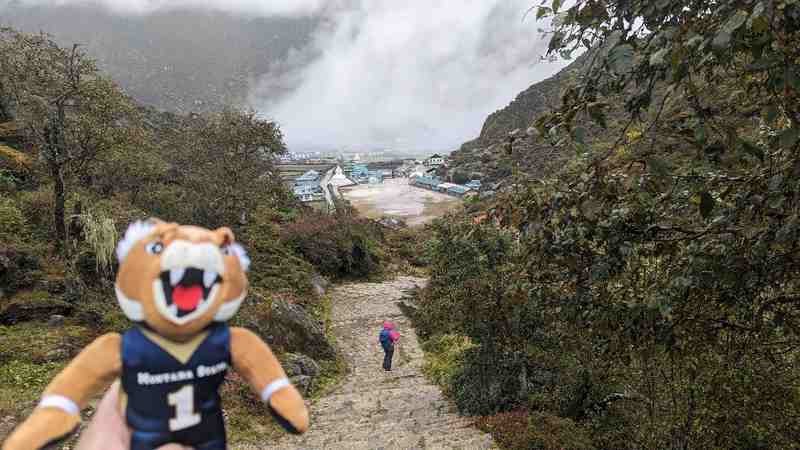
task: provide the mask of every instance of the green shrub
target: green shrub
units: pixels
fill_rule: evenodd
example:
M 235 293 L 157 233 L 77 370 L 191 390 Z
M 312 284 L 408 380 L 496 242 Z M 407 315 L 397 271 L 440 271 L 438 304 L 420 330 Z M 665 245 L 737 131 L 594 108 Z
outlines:
M 464 351 L 462 367 L 453 374 L 449 389 L 460 412 L 471 415 L 489 415 L 512 410 L 523 405 L 527 398 L 527 385 L 522 385 L 525 381 L 521 376 L 527 369 L 525 359 L 512 357 L 497 350 L 480 347 L 475 347 Z
M 527 410 L 520 409 L 518 410 L 487 416 L 480 417 L 476 419 L 476 424 L 479 429 L 487 433 L 490 433 L 499 447 L 505 450 L 529 450 L 531 447 L 528 435 L 529 421 L 529 414 Z
M 379 270 L 382 235 L 376 225 L 368 221 L 356 219 L 347 216 L 341 217 L 318 214 L 310 214 L 297 221 L 287 225 L 282 232 L 282 241 L 296 253 L 310 263 L 322 274 L 335 278 L 357 278 L 366 277 L 375 273 Z
M 591 434 L 588 430 L 572 420 L 545 413 L 538 412 L 530 415 L 527 433 L 528 448 L 538 450 L 559 450 L 563 449 L 578 450 L 593 450 L 597 447 L 593 446 Z
M 23 244 L 18 243 L 8 244 L 0 243 L 0 260 L 2 264 L 0 267 L 0 287 L 6 295 L 12 294 L 17 291 L 30 288 L 37 284 L 43 276 L 42 269 L 42 262 L 39 257 L 38 253 L 38 249 L 28 244 Z
M 448 334 L 432 338 L 424 342 L 423 349 L 426 353 L 423 369 L 424 374 L 433 382 L 449 391 L 453 384 L 453 380 L 457 373 L 462 369 L 464 354 L 467 350 L 471 349 L 474 345 L 467 337 L 453 334 Z
M 271 291 L 290 291 L 301 294 L 307 294 L 311 292 L 311 278 L 314 272 L 313 266 L 297 255 L 280 240 L 280 225 L 272 221 L 278 218 L 268 209 L 259 209 L 251 216 L 251 222 L 237 231 L 237 237 L 245 247 L 251 260 L 251 268 L 248 277 L 254 288 L 260 288 Z
M 425 248 L 425 231 L 413 228 L 403 228 L 398 230 L 391 230 L 386 233 L 386 245 L 393 255 L 402 261 L 406 261 L 416 267 L 426 267 L 431 263 L 427 252 Z
M 52 188 L 48 186 L 42 186 L 38 190 L 22 192 L 19 193 L 19 203 L 24 216 L 35 233 L 35 237 L 44 240 L 48 239 L 51 235 L 53 227 L 53 197 Z
M 0 239 L 10 241 L 18 240 L 21 237 L 26 238 L 29 233 L 27 224 L 22 212 L 15 202 L 10 198 L 0 198 Z

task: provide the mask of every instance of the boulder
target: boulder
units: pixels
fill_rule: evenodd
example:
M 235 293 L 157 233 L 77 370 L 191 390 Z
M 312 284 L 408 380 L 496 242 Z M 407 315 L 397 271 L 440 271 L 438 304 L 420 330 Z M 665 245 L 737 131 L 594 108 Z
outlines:
M 315 378 L 320 374 L 321 370 L 320 365 L 314 360 L 307 355 L 296 353 L 288 353 L 281 356 L 282 364 L 286 372 L 290 377 L 299 375 L 303 375 Z
M 300 352 L 315 359 L 330 359 L 335 357 L 335 351 L 325 334 L 323 326 L 309 314 L 302 306 L 290 303 L 282 299 L 275 299 L 269 300 L 257 294 L 252 294 L 245 302 L 242 309 L 235 317 L 234 324 L 245 327 L 256 333 L 278 352 Z
M 58 314 L 55 314 L 51 315 L 47 322 L 48 326 L 54 327 L 58 327 L 63 325 L 65 321 L 65 316 Z
M 324 277 L 318 274 L 311 277 L 311 282 L 312 288 L 315 294 L 320 297 L 324 296 L 329 285 L 329 281 Z
M 310 392 L 313 387 L 313 378 L 305 375 L 298 375 L 290 377 L 291 382 L 304 397 L 308 396 Z
M 64 279 L 58 278 L 60 279 L 45 279 L 40 281 L 37 285 L 37 289 L 40 289 L 46 291 L 51 294 L 55 295 L 64 294 L 66 289 L 66 283 Z
M 271 315 L 270 319 L 271 337 L 274 342 L 284 343 L 284 348 L 291 351 L 300 351 L 316 359 L 329 359 L 335 357 L 335 351 L 325 335 L 322 325 L 307 313 L 303 307 L 295 304 L 290 304 L 283 300 L 273 300 L 271 307 Z
M 14 298 L 0 308 L 0 324 L 5 325 L 10 325 L 21 322 L 28 321 L 48 321 L 51 316 L 56 315 L 66 316 L 71 314 L 74 310 L 74 306 L 61 300 L 48 297 L 38 297 L 27 296 L 23 298 Z

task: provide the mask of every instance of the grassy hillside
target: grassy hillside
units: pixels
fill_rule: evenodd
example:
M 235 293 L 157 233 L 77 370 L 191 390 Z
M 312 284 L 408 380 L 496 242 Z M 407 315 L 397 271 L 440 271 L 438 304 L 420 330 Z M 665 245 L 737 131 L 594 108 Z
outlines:
M 0 123 L 0 366 L 0 441 L 32 410 L 47 382 L 96 336 L 133 326 L 122 314 L 114 298 L 115 244 L 130 222 L 151 217 L 208 227 L 230 226 L 251 257 L 250 294 L 233 323 L 254 329 L 283 357 L 290 352 L 306 354 L 322 363 L 321 383 L 328 382 L 342 370 L 325 332 L 326 308 L 320 276 L 335 279 L 373 276 L 383 270 L 385 237 L 380 226 L 345 214 L 324 217 L 297 203 L 287 190 L 273 162 L 285 149 L 280 128 L 252 113 L 229 108 L 199 116 L 160 112 L 137 104 L 96 68 L 91 58 L 41 36 L 2 30 L 0 34 L 0 103 L 4 119 Z M 223 389 L 232 442 L 264 441 L 275 431 L 271 418 L 240 378 L 230 377 Z M 307 384 L 309 396 L 318 388 Z

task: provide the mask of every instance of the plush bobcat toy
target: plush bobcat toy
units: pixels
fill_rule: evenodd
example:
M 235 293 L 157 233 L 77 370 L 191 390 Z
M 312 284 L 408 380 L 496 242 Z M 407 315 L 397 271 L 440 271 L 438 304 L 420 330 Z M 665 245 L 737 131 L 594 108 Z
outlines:
M 18 427 L 5 443 L 3 450 L 38 449 L 73 432 L 80 420 L 79 412 L 90 398 L 98 394 L 117 378 L 121 378 L 121 403 L 128 424 L 132 430 L 131 450 L 151 450 L 167 443 L 176 443 L 209 450 L 226 449 L 226 437 L 218 389 L 229 366 L 242 376 L 267 405 L 280 424 L 290 432 L 301 433 L 308 429 L 309 419 L 303 400 L 266 344 L 252 332 L 241 328 L 229 328 L 226 322 L 236 313 L 246 294 L 249 259 L 241 246 L 236 243 L 232 231 L 226 228 L 214 230 L 157 221 L 132 223 L 116 250 L 120 264 L 116 284 L 116 295 L 123 312 L 138 325 L 122 335 L 110 333 L 100 337 L 82 351 L 47 387 L 39 404 L 30 417 Z

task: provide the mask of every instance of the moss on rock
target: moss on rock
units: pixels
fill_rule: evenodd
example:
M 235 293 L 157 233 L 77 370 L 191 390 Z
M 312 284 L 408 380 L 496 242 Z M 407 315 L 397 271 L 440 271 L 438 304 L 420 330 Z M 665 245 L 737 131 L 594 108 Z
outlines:
M 57 314 L 67 316 L 71 315 L 74 310 L 74 305 L 53 297 L 47 291 L 28 291 L 16 295 L 8 301 L 3 303 L 0 307 L 0 324 L 5 325 L 12 325 L 20 322 L 33 321 L 47 321 L 51 315 Z

